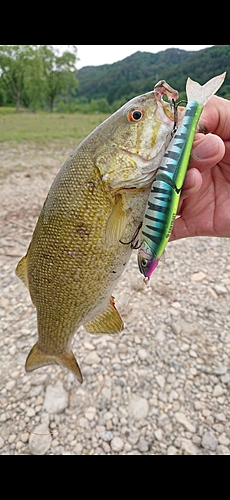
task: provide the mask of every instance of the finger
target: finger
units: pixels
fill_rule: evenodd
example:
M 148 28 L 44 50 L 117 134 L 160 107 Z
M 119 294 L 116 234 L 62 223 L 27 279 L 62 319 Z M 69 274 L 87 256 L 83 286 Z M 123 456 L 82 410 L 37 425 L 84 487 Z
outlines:
M 182 195 L 181 193 L 181 198 L 184 199 L 193 194 L 199 191 L 200 188 L 202 184 L 202 178 L 201 174 L 199 170 L 195 168 L 190 168 L 187 172 L 185 180 L 183 186 Z
M 192 151 L 189 166 L 193 168 L 194 167 L 202 171 L 207 168 L 211 168 L 218 163 L 219 163 L 224 156 L 225 152 L 225 144 L 219 136 L 212 134 L 202 135 L 204 134 L 197 133 L 195 137 Z
M 185 180 L 183 186 L 178 207 L 177 214 L 180 215 L 184 200 L 193 194 L 197 193 L 201 187 L 202 183 L 202 176 L 198 169 L 192 168 L 187 171 L 187 172 Z
M 225 154 L 223 158 L 222 157 L 222 161 L 223 161 L 229 165 L 230 165 L 230 140 L 225 142 Z
M 230 140 L 230 101 L 226 99 L 217 96 L 213 96 L 210 100 L 205 106 L 201 116 L 200 121 L 206 128 L 208 133 L 210 132 L 218 135 L 224 140 Z
M 183 217 L 179 217 L 181 218 L 176 219 L 174 223 L 173 229 L 170 237 L 170 241 L 174 241 L 175 240 L 193 236 L 195 236 L 195 228 L 193 228 L 193 230 L 190 228 L 188 228 Z

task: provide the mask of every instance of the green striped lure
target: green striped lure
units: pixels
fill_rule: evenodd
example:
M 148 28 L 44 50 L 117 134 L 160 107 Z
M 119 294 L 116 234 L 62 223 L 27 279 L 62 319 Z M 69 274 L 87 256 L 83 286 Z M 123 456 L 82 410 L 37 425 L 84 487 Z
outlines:
M 202 86 L 188 78 L 186 88 L 188 101 L 183 118 L 164 155 L 161 162 L 152 185 L 147 204 L 142 227 L 141 245 L 138 252 L 138 263 L 140 271 L 145 277 L 143 281 L 148 282 L 152 273 L 156 267 L 170 237 L 177 211 L 181 192 L 188 166 L 194 137 L 199 119 L 204 106 L 210 98 L 219 88 L 224 80 L 226 73 L 215 77 Z

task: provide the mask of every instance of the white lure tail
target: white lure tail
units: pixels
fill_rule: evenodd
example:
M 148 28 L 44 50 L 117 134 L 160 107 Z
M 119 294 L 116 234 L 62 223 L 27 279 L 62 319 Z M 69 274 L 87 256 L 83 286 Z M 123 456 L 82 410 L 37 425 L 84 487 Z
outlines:
M 193 100 L 197 101 L 203 107 L 208 101 L 217 91 L 221 86 L 224 81 L 226 75 L 226 71 L 222 74 L 214 77 L 204 84 L 203 86 L 189 78 L 187 79 L 186 88 L 187 97 L 189 102 Z

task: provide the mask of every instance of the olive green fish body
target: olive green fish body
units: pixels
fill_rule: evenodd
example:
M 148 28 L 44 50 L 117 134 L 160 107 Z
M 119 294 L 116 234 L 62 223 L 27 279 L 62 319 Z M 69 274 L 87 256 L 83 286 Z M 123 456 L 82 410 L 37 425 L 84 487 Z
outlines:
M 154 91 L 130 101 L 91 133 L 76 149 L 62 167 L 52 185 L 40 214 L 27 254 L 18 264 L 16 272 L 28 287 L 32 301 L 37 311 L 38 341 L 30 352 L 26 362 L 26 370 L 30 371 L 44 365 L 58 363 L 67 367 L 82 381 L 80 369 L 71 350 L 71 342 L 78 327 L 83 324 L 89 333 L 119 333 L 123 328 L 123 323 L 115 306 L 112 291 L 124 270 L 132 251 L 131 245 L 121 243 L 132 241 L 143 219 L 145 208 L 154 174 L 169 142 L 173 125 L 173 117 L 168 103 L 164 103 Z

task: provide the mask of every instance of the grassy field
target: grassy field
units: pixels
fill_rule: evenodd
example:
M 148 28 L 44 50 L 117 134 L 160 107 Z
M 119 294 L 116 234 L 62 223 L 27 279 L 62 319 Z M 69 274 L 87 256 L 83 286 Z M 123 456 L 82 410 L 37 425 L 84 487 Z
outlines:
M 79 114 L 35 113 L 17 113 L 12 110 L 9 114 L 9 108 L 0 108 L 0 177 L 1 179 L 12 172 L 26 171 L 28 175 L 34 167 L 45 170 L 57 166 L 59 169 L 69 155 L 88 134 L 108 116 L 101 114 L 93 115 Z
M 70 139 L 71 144 L 76 139 L 76 144 L 86 137 L 91 131 L 108 116 L 103 114 L 87 115 L 80 114 L 36 113 L 16 113 L 12 111 L 11 113 L 3 113 L 4 107 L 0 113 L 0 143 L 6 141 L 8 142 L 12 141 L 18 143 L 25 141 L 33 142 L 37 144 L 46 144 L 56 139 L 63 143 Z

